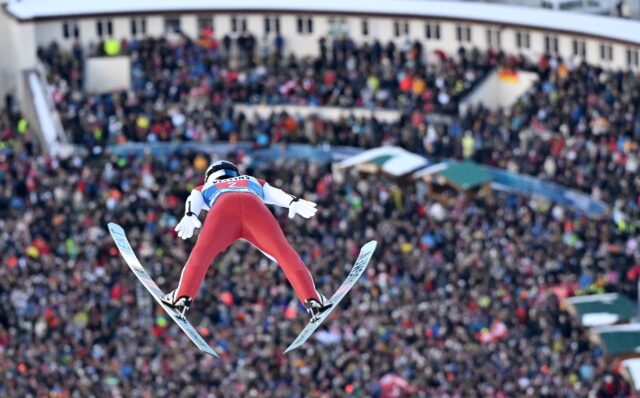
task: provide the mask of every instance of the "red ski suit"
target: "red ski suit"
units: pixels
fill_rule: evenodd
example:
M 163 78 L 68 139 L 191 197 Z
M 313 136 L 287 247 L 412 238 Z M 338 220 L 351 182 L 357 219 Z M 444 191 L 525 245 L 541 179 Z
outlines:
M 235 178 L 207 183 L 194 189 L 186 203 L 197 216 L 201 208 L 210 209 L 203 224 L 202 230 L 183 270 L 175 297 L 187 296 L 193 299 L 196 295 L 214 258 L 232 243 L 240 239 L 245 239 L 279 264 L 301 303 L 311 298 L 319 300 L 311 274 L 299 256 L 289 244 L 278 223 L 265 204 L 266 203 L 288 206 L 292 197 L 279 190 L 270 186 L 263 180 L 259 180 L 249 176 L 241 176 Z

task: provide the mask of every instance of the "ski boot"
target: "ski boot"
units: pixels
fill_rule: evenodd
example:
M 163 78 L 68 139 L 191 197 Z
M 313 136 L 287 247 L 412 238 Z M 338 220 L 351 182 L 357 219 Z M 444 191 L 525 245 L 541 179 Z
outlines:
M 305 301 L 304 304 L 305 308 L 311 317 L 310 323 L 313 323 L 319 320 L 321 315 L 332 306 L 328 301 L 324 295 L 318 294 L 320 301 L 316 300 L 315 298 L 311 298 Z
M 182 296 L 176 299 L 175 297 L 176 291 L 175 289 L 169 293 L 165 294 L 161 299 L 164 304 L 176 310 L 184 320 L 186 311 L 187 311 L 192 303 L 192 299 L 187 296 Z

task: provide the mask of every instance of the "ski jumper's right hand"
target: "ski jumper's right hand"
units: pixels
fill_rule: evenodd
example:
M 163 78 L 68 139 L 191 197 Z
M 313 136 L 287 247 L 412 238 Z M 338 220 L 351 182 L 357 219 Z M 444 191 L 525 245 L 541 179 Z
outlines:
M 185 215 L 177 225 L 175 229 L 177 232 L 179 237 L 183 239 L 188 239 L 192 237 L 195 229 L 201 227 L 201 223 L 195 214 L 192 213 L 191 215 Z

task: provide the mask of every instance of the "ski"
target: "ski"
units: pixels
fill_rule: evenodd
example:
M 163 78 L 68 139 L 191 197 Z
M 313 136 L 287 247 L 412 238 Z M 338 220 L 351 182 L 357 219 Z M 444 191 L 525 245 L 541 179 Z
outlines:
M 124 230 L 118 225 L 114 223 L 108 223 L 108 229 L 122 256 L 129 267 L 137 278 L 168 315 L 182 330 L 196 346 L 200 351 L 218 358 L 219 356 L 209 345 L 188 321 L 186 318 L 182 317 L 178 311 L 163 304 L 161 300 L 164 294 L 138 260 L 127 238 Z
M 359 255 L 346 279 L 333 295 L 327 302 L 332 306 L 320 315 L 319 319 L 313 322 L 309 322 L 292 343 L 287 348 L 284 352 L 285 354 L 299 347 L 305 343 L 322 323 L 335 309 L 338 304 L 355 285 L 367 267 L 374 251 L 377 245 L 377 241 L 370 241 L 361 248 Z

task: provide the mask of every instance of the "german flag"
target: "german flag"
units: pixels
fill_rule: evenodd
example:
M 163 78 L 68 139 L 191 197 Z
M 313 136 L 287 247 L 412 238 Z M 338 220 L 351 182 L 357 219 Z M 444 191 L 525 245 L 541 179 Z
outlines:
M 516 70 L 501 68 L 498 72 L 498 77 L 502 82 L 509 83 L 517 83 L 519 80 L 518 72 Z

